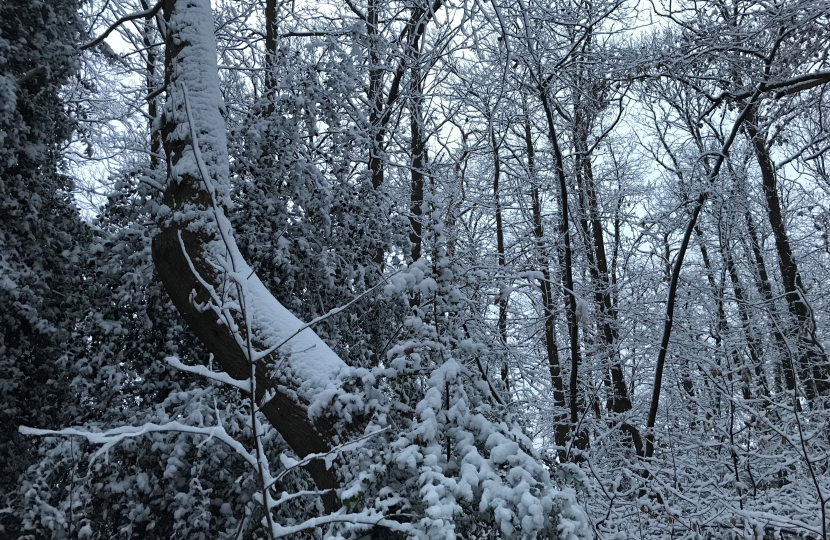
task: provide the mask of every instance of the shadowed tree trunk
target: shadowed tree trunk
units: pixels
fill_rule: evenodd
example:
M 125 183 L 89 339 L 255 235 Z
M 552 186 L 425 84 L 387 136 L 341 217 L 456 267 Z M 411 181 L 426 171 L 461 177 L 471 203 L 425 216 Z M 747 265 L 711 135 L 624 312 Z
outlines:
M 778 367 L 783 373 L 786 387 L 788 391 L 794 391 L 796 386 L 795 373 L 789 353 L 789 349 L 784 336 L 779 329 L 777 322 L 778 316 L 766 266 L 754 221 L 748 209 L 743 215 L 747 226 L 749 240 L 753 256 L 751 260 L 755 267 L 756 273 L 756 286 L 763 299 L 770 307 L 770 316 L 772 320 L 772 331 L 778 355 L 781 363 Z
M 733 257 L 728 235 L 726 231 L 720 230 L 719 240 L 721 255 L 731 282 L 749 354 L 752 367 L 748 375 L 742 372 L 741 376 L 744 381 L 746 390 L 744 398 L 751 399 L 751 388 L 749 381 L 753 372 L 758 381 L 760 391 L 766 398 L 770 396 L 766 375 L 763 369 L 763 362 L 764 354 L 760 340 L 753 331 L 744 292 Z
M 422 81 L 419 44 L 417 42 L 413 44 L 411 52 L 412 62 L 410 88 L 411 95 L 410 99 L 411 171 L 410 220 L 410 239 L 412 260 L 416 261 L 421 258 L 422 244 L 422 206 L 424 198 L 424 167 L 426 163 L 426 146 L 423 133 L 423 110 Z
M 776 171 L 767 147 L 765 133 L 759 129 L 759 119 L 754 108 L 746 124 L 746 131 L 749 136 L 761 171 L 763 191 L 767 205 L 768 216 L 775 240 L 788 309 L 797 326 L 796 331 L 798 342 L 797 359 L 799 374 L 807 399 L 811 404 L 817 396 L 827 394 L 830 389 L 830 379 L 828 379 L 828 357 L 815 336 L 815 325 L 810 307 L 807 302 L 802 281 L 787 233 L 778 192 Z
M 496 137 L 491 113 L 489 120 L 489 134 L 490 142 L 493 153 L 493 164 L 494 168 L 493 179 L 493 188 L 494 206 L 496 225 L 496 239 L 497 257 L 499 268 L 503 270 L 506 264 L 502 210 L 500 195 L 501 161 L 499 154 L 500 146 Z M 508 297 L 500 292 L 498 299 L 499 310 L 498 327 L 500 336 L 503 343 L 507 343 L 507 305 Z
M 443 4 L 443 0 L 433 0 L 432 5 L 427 2 L 413 7 L 406 28 L 401 36 L 407 51 L 400 60 L 390 83 L 388 92 L 384 95 L 384 69 L 379 49 L 380 0 L 368 0 L 365 22 L 366 30 L 369 41 L 368 52 L 370 66 L 367 93 L 367 102 L 369 106 L 368 120 L 370 132 L 369 156 L 367 164 L 373 189 L 378 191 L 384 183 L 386 140 L 395 103 L 399 98 L 403 79 L 408 67 L 412 66 L 412 77 L 419 79 L 411 89 L 420 88 L 420 81 L 426 74 L 420 71 L 421 42 L 429 23 Z M 412 169 L 413 195 L 417 197 L 416 181 L 420 183 L 421 201 L 423 197 L 423 166 L 426 154 L 426 148 L 422 133 L 423 123 L 419 117 L 417 126 L 414 119 L 411 126 L 413 138 L 412 145 Z M 385 262 L 385 251 L 383 246 L 379 246 L 375 249 L 374 262 L 381 269 Z M 420 221 L 416 226 L 418 230 L 417 250 L 419 255 L 412 260 L 420 258 Z M 414 96 L 418 103 L 416 116 L 420 116 L 421 100 Z M 415 167 L 415 160 L 420 161 L 421 167 Z M 409 238 L 414 239 L 414 229 Z
M 156 88 L 157 84 L 156 77 L 156 52 L 153 47 L 153 26 L 150 20 L 146 20 L 142 32 L 142 38 L 143 44 L 146 49 L 146 85 L 148 104 L 148 112 L 150 135 L 150 166 L 151 170 L 156 171 L 160 163 L 159 157 L 161 149 L 161 133 L 153 127 L 158 116 L 158 100 L 155 96 L 157 93 Z M 150 9 L 146 1 L 142 0 L 142 7 L 145 11 Z
M 385 122 L 382 122 L 384 105 L 382 88 L 383 82 L 383 70 L 378 52 L 378 37 L 379 0 L 368 0 L 366 15 L 366 31 L 369 42 L 369 83 L 367 93 L 367 100 L 370 106 L 369 117 L 369 126 L 374 129 L 371 139 L 368 164 L 372 185 L 376 190 L 383 182 L 384 173 L 383 164 L 383 144 L 385 136 Z M 400 81 L 398 77 L 393 82 L 390 92 L 390 97 L 396 96 Z
M 489 111 L 488 116 L 488 126 L 490 143 L 493 154 L 493 192 L 496 227 L 496 237 L 497 259 L 499 269 L 502 273 L 506 265 L 502 208 L 500 197 L 501 161 L 499 154 L 500 144 L 496 136 L 493 124 L 495 111 Z M 496 300 L 499 307 L 499 312 L 497 325 L 502 345 L 507 346 L 507 310 L 509 294 L 505 289 L 500 289 Z M 509 368 L 506 362 L 501 367 L 501 378 L 509 390 Z
M 276 85 L 276 76 L 274 72 L 276 63 L 277 43 L 278 21 L 278 11 L 277 0 L 265 0 L 265 25 L 266 29 L 265 42 L 265 85 L 266 91 L 272 91 Z
M 588 256 L 589 270 L 594 286 L 594 294 L 599 313 L 599 326 L 605 342 L 605 350 L 611 377 L 611 389 L 607 406 L 609 410 L 619 414 L 631 410 L 631 403 L 624 377 L 624 373 L 616 350 L 619 337 L 616 321 L 617 315 L 612 300 L 608 261 L 605 247 L 604 232 L 601 220 L 596 187 L 588 146 L 588 133 L 591 123 L 590 112 L 577 110 L 574 116 L 576 160 L 576 176 L 580 188 L 579 200 L 583 209 L 584 221 L 582 225 L 586 240 L 586 252 Z
M 369 40 L 369 56 L 370 66 L 367 98 L 370 108 L 368 118 L 372 132 L 368 164 L 373 187 L 377 189 L 383 184 L 385 171 L 385 149 L 388 126 L 393 114 L 393 107 L 400 94 L 402 80 L 408 66 L 412 62 L 411 53 L 420 54 L 420 43 L 430 22 L 443 5 L 443 0 L 433 0 L 432 4 L 424 3 L 413 8 L 405 31 L 401 37 L 405 42 L 409 56 L 405 55 L 399 62 L 390 84 L 388 92 L 384 95 L 383 87 L 384 69 L 381 64 L 381 59 L 377 46 L 380 9 L 379 0 L 369 0 L 366 15 L 366 29 Z
M 671 267 L 671 271 L 662 338 L 655 368 L 654 380 L 646 427 L 646 438 L 645 455 L 647 459 L 653 456 L 655 439 L 653 430 L 655 426 L 662 384 L 662 379 L 672 331 L 675 303 L 680 274 L 691 237 L 696 226 L 699 215 L 709 195 L 709 191 L 702 191 L 696 199 L 673 266 L 668 262 Z M 735 121 L 728 137 L 724 142 L 712 168 L 707 175 L 707 184 L 712 184 L 716 179 L 739 130 L 746 120 L 752 108 L 761 94 L 763 87 L 759 87 L 752 95 L 747 105 Z
M 542 276 L 540 283 L 544 321 L 545 348 L 553 391 L 554 405 L 558 408 L 564 410 L 566 406 L 564 388 L 562 379 L 556 339 L 555 320 L 555 310 L 552 295 L 550 270 L 545 248 L 544 235 L 541 213 L 541 203 L 535 175 L 535 152 L 529 119 L 525 121 L 525 141 L 528 160 L 528 173 L 530 178 L 531 188 L 533 227 L 533 233 L 536 240 L 537 262 L 541 270 Z M 555 444 L 560 447 L 564 447 L 567 439 L 569 428 L 566 416 L 556 414 L 554 422 Z M 565 461 L 564 451 L 559 451 L 560 460 Z
M 578 322 L 576 317 L 577 307 L 573 281 L 572 256 L 570 238 L 570 221 L 568 211 L 568 192 L 563 160 L 553 118 L 547 87 L 541 87 L 540 92 L 540 98 L 544 109 L 548 127 L 548 136 L 554 152 L 554 160 L 559 187 L 560 209 L 561 214 L 560 231 L 563 241 L 563 284 L 565 292 L 565 296 L 568 301 L 566 313 L 568 323 L 570 342 L 571 366 L 569 394 L 570 422 L 575 429 L 578 422 L 579 414 L 578 374 L 581 361 Z M 574 435 L 574 446 L 579 449 L 587 448 L 587 432 L 583 431 Z
M 612 280 L 609 276 L 609 267 L 595 181 L 588 146 L 588 136 L 593 120 L 590 103 L 579 97 L 575 105 L 573 118 L 574 122 L 575 174 L 579 192 L 577 197 L 580 211 L 580 225 L 584 239 L 587 262 L 594 291 L 594 299 L 598 312 L 597 326 L 603 342 L 600 348 L 604 352 L 603 381 L 607 389 L 606 409 L 616 414 L 623 414 L 632 408 L 623 370 L 618 353 L 619 332 L 617 325 L 617 315 L 612 296 Z M 625 439 L 640 455 L 642 451 L 641 438 L 636 426 L 624 421 L 619 427 L 625 435 Z M 588 82 L 578 76 L 576 88 L 585 88 Z M 615 237 L 618 243 L 619 224 L 617 219 Z

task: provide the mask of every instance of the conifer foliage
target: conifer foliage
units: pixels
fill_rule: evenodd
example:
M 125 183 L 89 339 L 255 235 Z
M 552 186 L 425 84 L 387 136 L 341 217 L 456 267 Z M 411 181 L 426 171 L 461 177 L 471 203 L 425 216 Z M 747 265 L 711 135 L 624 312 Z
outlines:
M 76 329 L 87 308 L 87 285 L 80 269 L 86 264 L 86 246 L 92 236 L 73 203 L 73 182 L 61 166 L 62 153 L 73 129 L 73 121 L 62 98 L 62 88 L 77 71 L 80 28 L 75 2 L 14 0 L 0 4 L 0 206 L 0 397 L 0 481 L 4 504 L 15 497 L 16 486 L 26 468 L 36 462 L 37 447 L 16 432 L 20 425 L 62 426 L 75 420 L 79 404 L 70 389 L 74 363 L 83 354 L 84 338 Z M 3 522 L 15 518 L 3 513 Z

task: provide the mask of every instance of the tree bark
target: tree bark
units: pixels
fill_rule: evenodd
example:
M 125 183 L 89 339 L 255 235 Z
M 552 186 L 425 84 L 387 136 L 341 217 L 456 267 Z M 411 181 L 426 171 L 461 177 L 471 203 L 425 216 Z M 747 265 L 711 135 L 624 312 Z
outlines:
M 589 255 L 589 269 L 595 289 L 594 294 L 600 317 L 599 323 L 605 343 L 606 355 L 611 376 L 612 391 L 607 404 L 610 411 L 620 414 L 631 409 L 631 402 L 625 381 L 624 373 L 617 352 L 617 344 L 619 340 L 619 332 L 617 326 L 617 313 L 612 301 L 612 289 L 609 277 L 609 271 L 602 223 L 599 217 L 599 206 L 592 165 L 588 153 L 587 139 L 588 125 L 583 128 L 577 128 L 575 135 L 577 166 L 577 174 L 584 179 L 583 192 L 580 196 L 587 219 L 583 228 L 592 242 L 585 247 Z M 575 114 L 575 124 L 580 123 Z M 585 117 L 584 122 L 589 122 Z
M 648 412 L 645 458 L 651 458 L 654 451 L 654 430 L 659 403 L 664 368 L 673 326 L 673 315 L 680 272 L 692 233 L 696 226 L 698 217 L 709 195 L 708 191 L 704 191 L 698 197 L 695 203 L 674 264 L 672 269 L 666 307 L 666 313 L 662 338 L 656 365 L 651 401 Z M 758 87 L 750 99 L 749 103 L 735 121 L 728 137 L 724 142 L 707 179 L 709 184 L 715 181 L 739 130 L 748 117 L 764 87 Z
M 769 397 L 770 393 L 765 372 L 763 368 L 764 353 L 761 342 L 756 336 L 753 330 L 744 292 L 729 244 L 729 239 L 723 232 L 720 236 L 720 249 L 724 264 L 729 275 L 743 330 L 754 374 L 758 378 L 760 390 L 764 396 Z M 751 390 L 750 384 L 746 382 L 747 389 Z
M 775 242 L 788 309 L 797 326 L 796 333 L 799 346 L 797 359 L 799 374 L 808 401 L 812 404 L 817 396 L 826 395 L 830 389 L 830 379 L 828 375 L 828 357 L 815 336 L 815 325 L 811 309 L 806 300 L 802 281 L 788 236 L 778 193 L 776 172 L 766 144 L 765 133 L 759 130 L 759 119 L 754 108 L 746 124 L 746 131 L 750 138 L 761 173 L 763 190 L 767 206 L 767 211 Z
M 780 368 L 783 373 L 787 390 L 793 392 L 796 387 L 795 372 L 789 353 L 789 349 L 784 336 L 779 329 L 777 312 L 771 286 L 756 227 L 749 210 L 744 213 L 744 218 L 747 226 L 749 241 L 753 255 L 752 259 L 757 273 L 756 286 L 763 299 L 769 306 L 772 325 L 772 331 L 778 354 L 781 360 Z
M 156 52 L 153 47 L 153 25 L 149 20 L 144 23 L 142 31 L 142 41 L 147 53 L 146 62 L 146 88 L 148 100 L 148 120 L 150 132 L 150 169 L 157 172 L 160 161 L 159 157 L 161 149 L 161 133 L 154 127 L 155 122 L 158 117 L 158 98 L 152 97 L 156 91 L 157 80 L 156 79 Z M 151 9 L 145 0 L 141 0 L 142 7 L 145 11 Z
M 153 240 L 152 255 L 160 278 L 171 299 L 187 324 L 231 378 L 247 381 L 251 375 L 251 362 L 229 327 L 235 323 L 259 350 L 280 342 L 301 327 L 302 323 L 278 303 L 239 255 L 226 214 L 229 208 L 228 156 L 224 121 L 219 111 L 223 107 L 216 64 L 216 49 L 211 8 L 208 0 L 164 0 L 163 15 L 167 23 L 165 73 L 168 97 L 162 128 L 162 138 L 168 166 L 168 184 L 164 194 L 164 203 L 173 212 L 161 222 L 161 231 Z M 275 397 L 262 406 L 262 412 L 299 456 L 329 451 L 333 428 L 326 419 L 309 419 L 308 404 L 314 395 L 300 390 L 306 362 L 316 363 L 330 371 L 346 366 L 309 328 L 299 334 L 314 346 L 312 351 L 302 351 L 291 342 L 256 363 L 256 399 L 259 403 L 267 390 L 275 393 Z M 251 326 L 245 326 L 236 313 L 231 321 L 220 321 L 216 311 L 214 290 L 230 282 L 235 282 L 251 293 L 244 299 L 251 317 Z M 335 511 L 340 505 L 334 490 L 338 485 L 337 476 L 320 460 L 314 460 L 307 468 L 319 489 L 328 491 L 322 496 L 326 511 Z M 273 382 L 266 367 L 279 363 L 285 366 L 282 372 L 285 376 L 279 385 Z M 198 144 L 194 144 L 194 134 L 198 134 Z M 226 267 L 233 264 L 233 273 Z
M 366 15 L 366 31 L 368 39 L 368 53 L 370 65 L 369 70 L 369 84 L 367 92 L 367 100 L 370 106 L 369 117 L 369 126 L 373 131 L 370 144 L 368 166 L 373 187 L 377 190 L 383 182 L 384 174 L 382 157 L 385 134 L 381 120 L 383 112 L 383 95 L 382 91 L 383 77 L 383 70 L 380 63 L 380 57 L 377 51 L 379 9 L 378 0 L 368 0 Z
M 383 184 L 385 171 L 384 163 L 385 143 L 388 124 L 392 116 L 393 105 L 399 96 L 402 80 L 410 58 L 404 57 L 400 61 L 390 84 L 388 93 L 384 97 L 383 86 L 384 70 L 381 66 L 381 59 L 377 47 L 380 7 L 377 0 L 368 0 L 366 19 L 366 29 L 369 40 L 369 55 L 370 65 L 367 98 L 370 108 L 368 118 L 371 131 L 371 139 L 368 164 L 373 188 L 377 189 Z M 409 50 L 420 52 L 420 41 L 424 36 L 428 24 L 443 4 L 443 0 L 433 0 L 433 4 L 421 5 L 414 7 L 402 38 L 407 39 L 406 45 Z
M 525 141 L 528 159 L 528 173 L 530 177 L 533 224 L 533 232 L 536 240 L 537 260 L 542 273 L 542 279 L 540 283 L 544 321 L 545 347 L 553 391 L 554 403 L 555 407 L 565 410 L 566 404 L 556 339 L 555 320 L 555 311 L 551 287 L 551 277 L 544 242 L 544 235 L 541 212 L 541 203 L 535 173 L 535 152 L 529 118 L 525 123 Z M 554 432 L 555 444 L 560 447 L 565 446 L 569 429 L 567 418 L 555 413 L 554 420 Z M 565 461 L 564 451 L 559 451 L 560 460 Z
M 573 427 L 577 425 L 579 416 L 578 383 L 578 375 L 581 358 L 579 342 L 578 322 L 576 317 L 577 305 L 573 282 L 572 259 L 570 236 L 570 222 L 568 212 L 568 199 L 567 184 L 562 155 L 555 127 L 547 88 L 543 86 L 540 90 L 540 95 L 547 122 L 549 139 L 554 151 L 555 166 L 559 185 L 560 207 L 561 212 L 560 233 L 563 239 L 563 283 L 568 304 L 566 311 L 570 341 L 571 365 L 569 392 L 570 421 Z M 574 444 L 576 448 L 583 449 L 587 447 L 587 432 L 574 434 Z
M 274 72 L 276 64 L 278 26 L 278 13 L 277 0 L 265 0 L 265 24 L 266 28 L 265 43 L 265 88 L 268 93 L 274 90 L 276 83 L 276 76 Z
M 426 161 L 426 147 L 423 135 L 423 101 L 421 83 L 420 54 L 419 45 L 416 41 L 412 47 L 411 52 L 412 62 L 410 88 L 410 114 L 411 184 L 410 207 L 410 239 L 412 260 L 416 261 L 421 258 L 422 244 L 422 208 L 424 193 L 424 168 Z
M 489 136 L 493 154 L 493 164 L 494 168 L 493 179 L 493 192 L 495 211 L 496 233 L 497 260 L 499 268 L 503 270 L 506 264 L 504 239 L 503 222 L 500 197 L 500 188 L 501 164 L 499 153 L 500 147 L 497 141 L 493 125 L 492 113 L 489 122 Z M 502 343 L 506 344 L 507 340 L 507 306 L 508 298 L 500 293 L 498 299 L 499 310 L 498 327 Z

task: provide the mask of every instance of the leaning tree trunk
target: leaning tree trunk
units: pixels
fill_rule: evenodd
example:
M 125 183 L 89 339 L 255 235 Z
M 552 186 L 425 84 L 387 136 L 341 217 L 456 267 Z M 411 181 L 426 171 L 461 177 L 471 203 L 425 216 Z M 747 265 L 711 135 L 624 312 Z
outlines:
M 670 342 L 673 324 L 674 310 L 680 273 L 692 234 L 696 226 L 699 215 L 709 195 L 709 191 L 703 191 L 696 199 L 674 263 L 671 267 L 671 271 L 662 338 L 655 368 L 654 380 L 646 427 L 646 438 L 645 459 L 652 458 L 655 447 L 655 437 L 654 430 L 661 392 L 663 372 Z M 762 88 L 758 88 L 753 94 L 748 104 L 736 119 L 728 137 L 724 142 L 712 168 L 707 175 L 708 184 L 713 184 L 716 179 L 734 141 L 738 131 L 747 118 L 762 92 Z
M 153 241 L 152 254 L 159 276 L 179 313 L 231 378 L 247 381 L 255 372 L 255 397 L 259 403 L 267 391 L 275 396 L 260 409 L 298 456 L 329 451 L 333 428 L 324 418 L 312 419 L 309 409 L 319 389 L 331 382 L 346 365 L 310 328 L 300 331 L 304 324 L 281 305 L 259 280 L 238 251 L 227 214 L 231 207 L 226 128 L 222 113 L 224 106 L 219 84 L 212 13 L 209 0 L 164 0 L 163 13 L 166 24 L 165 80 L 168 95 L 161 126 L 169 175 L 163 201 L 170 211 L 161 218 L 161 230 Z M 337 477 L 318 459 L 306 467 L 320 490 L 327 490 L 322 498 L 328 512 L 340 507 L 334 490 L 338 485 Z M 238 306 L 244 306 L 244 319 Z

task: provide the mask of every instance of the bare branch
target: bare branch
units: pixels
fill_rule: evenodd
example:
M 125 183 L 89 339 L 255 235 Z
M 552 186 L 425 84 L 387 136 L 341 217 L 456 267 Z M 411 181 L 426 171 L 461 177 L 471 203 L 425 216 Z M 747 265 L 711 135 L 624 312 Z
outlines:
M 86 50 L 96 46 L 109 36 L 112 32 L 125 22 L 142 18 L 149 20 L 155 16 L 160 10 L 162 6 L 162 1 L 160 1 L 154 6 L 147 10 L 126 15 L 122 17 L 105 30 L 105 32 L 95 39 L 85 44 L 81 45 L 80 50 Z

